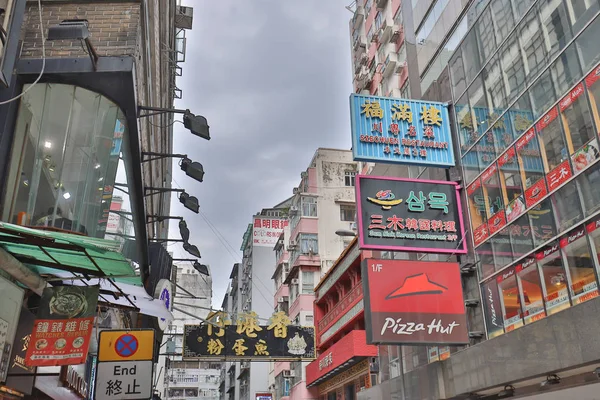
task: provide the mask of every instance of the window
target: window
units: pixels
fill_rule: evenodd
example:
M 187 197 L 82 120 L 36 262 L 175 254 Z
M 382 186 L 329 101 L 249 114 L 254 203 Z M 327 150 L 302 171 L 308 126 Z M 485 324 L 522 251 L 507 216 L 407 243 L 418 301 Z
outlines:
M 302 254 L 310 254 L 314 255 L 318 254 L 318 234 L 300 234 L 300 249 Z
M 526 74 L 524 61 L 517 36 L 513 34 L 503 46 L 500 52 L 501 56 L 500 60 L 504 74 L 507 99 L 509 102 L 515 99 L 525 86 L 525 80 Z
M 495 272 L 495 267 L 494 260 L 491 243 L 488 242 L 481 245 L 475 250 L 479 263 L 480 274 L 483 279 Z
M 344 182 L 345 186 L 350 187 L 354 187 L 355 185 L 355 179 L 357 172 L 355 171 L 345 171 Z
M 492 124 L 504 111 L 506 108 L 506 98 L 504 86 L 503 76 L 501 72 L 500 63 L 498 57 L 494 57 L 484 69 L 483 74 L 488 100 L 489 111 L 488 124 Z M 493 124 L 494 130 L 506 129 L 507 127 L 503 121 L 502 123 Z
M 13 191 L 8 193 L 3 216 L 4 220 L 15 223 L 18 215 L 26 215 L 27 225 L 42 226 L 51 226 L 100 238 L 112 233 L 134 235 L 132 224 L 126 218 L 107 219 L 109 210 L 117 208 L 123 211 L 131 211 L 128 194 L 113 191 L 115 182 L 127 184 L 124 162 L 120 158 L 122 142 L 127 138 L 125 117 L 116 104 L 99 94 L 76 86 L 51 83 L 23 87 L 28 91 L 21 101 L 16 125 L 8 187 Z M 114 240 L 123 240 L 120 235 Z M 130 156 L 124 152 L 123 157 Z
M 498 164 L 500 171 L 499 177 L 501 182 L 504 203 L 507 204 L 506 211 L 506 218 L 507 222 L 512 221 L 524 212 L 526 208 L 524 199 L 522 182 L 524 174 L 520 170 L 515 148 L 511 147 L 498 159 Z
M 483 85 L 482 78 L 480 77 L 474 80 L 468 90 L 469 99 L 474 118 L 473 123 L 473 129 L 477 130 L 477 137 L 481 136 L 488 129 L 488 110 L 487 99 L 485 93 L 485 89 Z
M 590 238 L 592 243 L 592 247 L 594 248 L 597 259 L 597 264 L 600 264 L 600 219 L 596 218 L 595 220 L 587 224 L 586 228 L 589 233 Z
M 596 276 L 594 263 L 586 236 L 586 228 L 583 226 L 564 236 L 560 241 L 560 245 L 567 259 L 567 265 L 570 276 L 570 293 L 572 298 L 573 304 L 578 304 L 598 296 L 597 280 Z
M 382 13 L 378 11 L 375 17 L 375 32 L 377 32 L 377 34 L 379 30 L 382 25 L 383 19 L 384 18 Z
M 503 227 L 495 236 L 490 239 L 494 255 L 495 269 L 498 270 L 502 268 L 507 265 L 511 264 L 514 260 L 514 255 L 510 235 L 510 227 Z
M 551 199 L 547 197 L 546 199 L 532 208 L 528 213 L 529 218 L 532 228 L 534 247 L 538 247 L 556 235 L 557 233 Z
M 566 273 L 562 261 L 559 249 L 558 243 L 552 243 L 538 253 L 537 258 L 540 259 L 539 263 L 542 273 L 543 281 L 545 290 L 544 295 L 547 313 L 551 315 L 566 308 L 570 307 Z
M 490 7 L 496 28 L 497 34 L 497 40 L 500 44 L 514 26 L 514 21 L 511 4 L 511 0 L 493 0 Z
M 561 116 L 565 130 L 568 149 L 572 159 L 575 175 L 589 166 L 598 156 L 598 142 L 595 131 L 593 126 L 592 117 L 585 94 L 583 83 L 579 83 L 559 104 L 561 111 Z
M 473 29 L 465 38 L 461 46 L 462 48 L 462 53 L 466 77 L 467 77 L 467 82 L 471 82 L 481 68 L 478 48 L 476 36 L 476 30 Z
M 473 119 L 469 103 L 469 97 L 466 92 L 455 104 L 456 119 L 460 135 L 459 133 L 462 154 L 467 151 L 468 148 L 476 142 L 479 136 L 476 131 L 473 123 Z M 474 176 L 475 176 L 479 173 L 478 169 Z
M 481 178 L 482 182 L 483 192 L 485 204 L 485 208 L 487 212 L 488 219 L 500 211 L 504 210 L 504 202 L 502 190 L 500 183 L 498 168 L 496 163 L 494 163 L 483 173 Z M 492 231 L 494 227 L 490 225 L 490 233 L 494 233 Z
M 585 210 L 585 215 L 588 216 L 600 209 L 600 190 L 597 189 L 600 188 L 600 163 L 596 163 L 595 165 L 583 173 L 577 180 L 581 193 L 581 197 Z
M 302 214 L 303 217 L 317 217 L 317 198 L 315 197 L 306 196 L 301 198 L 301 202 Z
M 315 273 L 312 271 L 302 271 L 302 294 L 313 294 L 314 292 L 314 288 L 315 284 L 314 281 L 314 277 Z
M 512 245 L 514 255 L 516 259 L 520 258 L 530 252 L 534 249 L 533 236 L 529 220 L 529 216 L 526 214 L 520 217 L 509 226 L 510 238 Z
M 475 235 L 479 227 L 487 221 L 487 203 L 489 202 L 484 193 L 481 182 L 481 179 L 476 179 L 467 189 L 468 201 L 472 228 Z M 475 245 L 479 244 L 480 242 L 477 236 L 475 236 Z
M 600 41 L 598 41 L 598 37 L 600 37 L 600 18 L 596 18 L 577 39 L 576 43 L 579 50 L 580 57 L 582 64 L 582 70 L 587 71 L 594 67 L 600 60 Z M 592 72 L 588 77 L 593 77 L 595 72 Z M 597 84 L 595 89 L 599 91 L 598 84 Z
M 573 44 L 563 52 L 551 66 L 551 72 L 557 93 L 561 94 L 565 92 L 582 77 L 582 73 L 578 59 L 575 45 Z
M 482 302 L 486 324 L 487 333 L 489 339 L 493 338 L 504 333 L 503 323 L 502 308 L 496 279 L 492 279 L 486 283 L 482 284 L 481 290 L 482 294 Z
M 538 267 L 535 258 L 526 258 L 520 265 L 518 269 L 517 278 L 522 289 L 524 322 L 527 324 L 534 322 L 546 316 L 544 305 L 543 290 Z
M 531 87 L 529 90 L 534 118 L 537 118 L 543 114 L 557 99 L 556 90 L 549 70 L 546 70 L 540 77 Z
M 565 231 L 579 222 L 583 217 L 583 213 L 581 208 L 579 192 L 575 181 L 571 181 L 551 196 L 551 199 L 554 209 L 559 232 Z
M 466 88 L 466 81 L 461 52 L 457 51 L 452 59 L 449 64 L 450 66 L 450 73 L 452 84 L 452 88 L 453 98 L 456 98 L 462 94 Z
M 505 332 L 509 332 L 523 325 L 521 303 L 520 292 L 515 273 L 515 267 L 512 268 L 502 273 L 497 277 L 498 285 L 500 292 L 500 296 L 503 315 L 504 326 Z
M 532 127 L 528 132 L 516 141 L 516 149 L 522 173 L 522 178 L 524 179 L 525 197 L 527 208 L 535 203 L 547 193 L 544 170 L 544 159 L 541 154 L 538 137 Z
M 355 220 L 356 210 L 356 206 L 354 205 L 346 205 L 342 204 L 341 206 L 340 204 L 340 217 L 341 221 L 354 222 Z
M 541 146 L 545 155 L 546 169 L 548 173 L 552 171 L 566 160 L 568 160 L 569 156 L 565 141 L 560 119 L 557 118 L 558 112 L 556 108 L 552 108 L 536 125 L 536 129 L 541 140 Z
M 496 40 L 492 18 L 491 11 L 488 6 L 483 12 L 476 24 L 477 38 L 478 36 L 480 47 L 481 63 L 484 64 L 489 58 L 496 48 Z

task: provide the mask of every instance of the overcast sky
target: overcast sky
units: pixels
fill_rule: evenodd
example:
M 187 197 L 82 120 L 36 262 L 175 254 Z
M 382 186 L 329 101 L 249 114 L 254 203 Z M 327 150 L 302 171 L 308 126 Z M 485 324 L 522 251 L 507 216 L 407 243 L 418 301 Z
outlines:
M 171 214 L 185 217 L 191 232 L 190 242 L 200 248 L 203 263 L 210 265 L 213 278 L 213 306 L 220 308 L 233 264 L 241 261 L 240 247 L 245 230 L 253 215 L 263 208 L 271 207 L 291 196 L 293 187 L 299 184 L 301 171 L 305 171 L 317 147 L 350 148 L 349 96 L 352 90 L 352 81 L 348 22 L 352 15 L 345 7 L 350 0 L 254 0 L 248 1 L 230 0 L 208 1 L 183 0 L 182 4 L 194 7 L 193 29 L 186 32 L 187 42 L 186 61 L 182 64 L 183 76 L 178 78 L 177 84 L 183 91 L 183 99 L 176 101 L 176 108 L 186 108 L 207 118 L 210 126 L 211 140 L 207 141 L 192 135 L 180 124 L 174 124 L 174 152 L 188 154 L 191 159 L 202 163 L 206 174 L 203 183 L 198 183 L 188 177 L 175 164 L 173 187 L 184 187 L 190 194 L 198 197 L 202 214 L 197 215 L 183 208 L 174 196 Z M 168 247 L 178 257 L 189 257 L 177 242 Z M 204 216 L 225 239 L 219 240 Z M 171 237 L 179 237 L 176 224 L 172 224 Z M 261 277 L 264 284 L 271 286 L 270 277 Z

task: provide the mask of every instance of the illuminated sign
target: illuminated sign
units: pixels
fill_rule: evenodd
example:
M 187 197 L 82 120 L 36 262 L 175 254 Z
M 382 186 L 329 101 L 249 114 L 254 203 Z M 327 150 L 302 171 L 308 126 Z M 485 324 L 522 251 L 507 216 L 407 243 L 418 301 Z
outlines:
M 352 146 L 354 161 L 381 162 L 442 167 L 453 167 L 455 163 L 447 104 L 442 103 L 351 94 L 350 98 L 351 118 Z

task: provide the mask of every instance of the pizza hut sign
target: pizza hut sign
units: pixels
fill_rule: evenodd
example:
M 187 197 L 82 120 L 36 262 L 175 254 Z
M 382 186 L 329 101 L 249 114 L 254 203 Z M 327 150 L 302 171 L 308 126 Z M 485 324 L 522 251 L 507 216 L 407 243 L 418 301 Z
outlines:
M 461 344 L 469 342 L 459 267 L 457 263 L 433 262 L 420 262 L 399 260 L 365 259 L 362 264 L 367 338 L 367 344 Z

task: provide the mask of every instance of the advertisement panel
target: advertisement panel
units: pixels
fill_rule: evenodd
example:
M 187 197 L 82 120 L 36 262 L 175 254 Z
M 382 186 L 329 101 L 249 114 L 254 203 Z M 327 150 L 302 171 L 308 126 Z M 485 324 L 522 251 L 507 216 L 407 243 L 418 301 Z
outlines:
M 464 229 L 457 182 L 417 180 L 401 178 L 362 176 L 356 177 L 356 188 L 359 241 L 361 249 L 399 251 L 410 251 L 426 253 L 444 253 L 463 254 L 467 252 L 466 243 L 463 239 Z
M 459 267 L 458 263 L 434 262 L 422 262 L 403 260 L 364 259 L 362 263 L 363 277 L 363 284 L 365 292 L 365 322 L 367 333 L 367 344 L 464 344 L 469 343 L 466 315 Z
M 253 246 L 269 247 L 273 248 L 277 242 L 278 238 L 282 234 L 284 227 L 288 226 L 288 221 L 283 219 L 263 218 L 255 218 L 253 226 Z
M 354 160 L 359 161 L 443 167 L 453 167 L 455 163 L 447 104 L 434 102 L 351 94 L 350 98 L 352 145 Z
M 99 286 L 62 286 L 58 287 L 46 287 L 43 292 L 26 356 L 26 366 L 57 366 L 83 364 L 86 360 L 95 317 L 99 291 Z
M 8 373 L 6 381 L 6 386 L 23 394 L 31 395 L 35 379 L 36 367 L 30 367 L 25 364 L 26 353 L 30 342 L 32 329 L 34 325 L 35 317 L 27 308 L 22 307 L 15 338 L 15 345 L 12 349 L 11 357 L 8 364 Z

